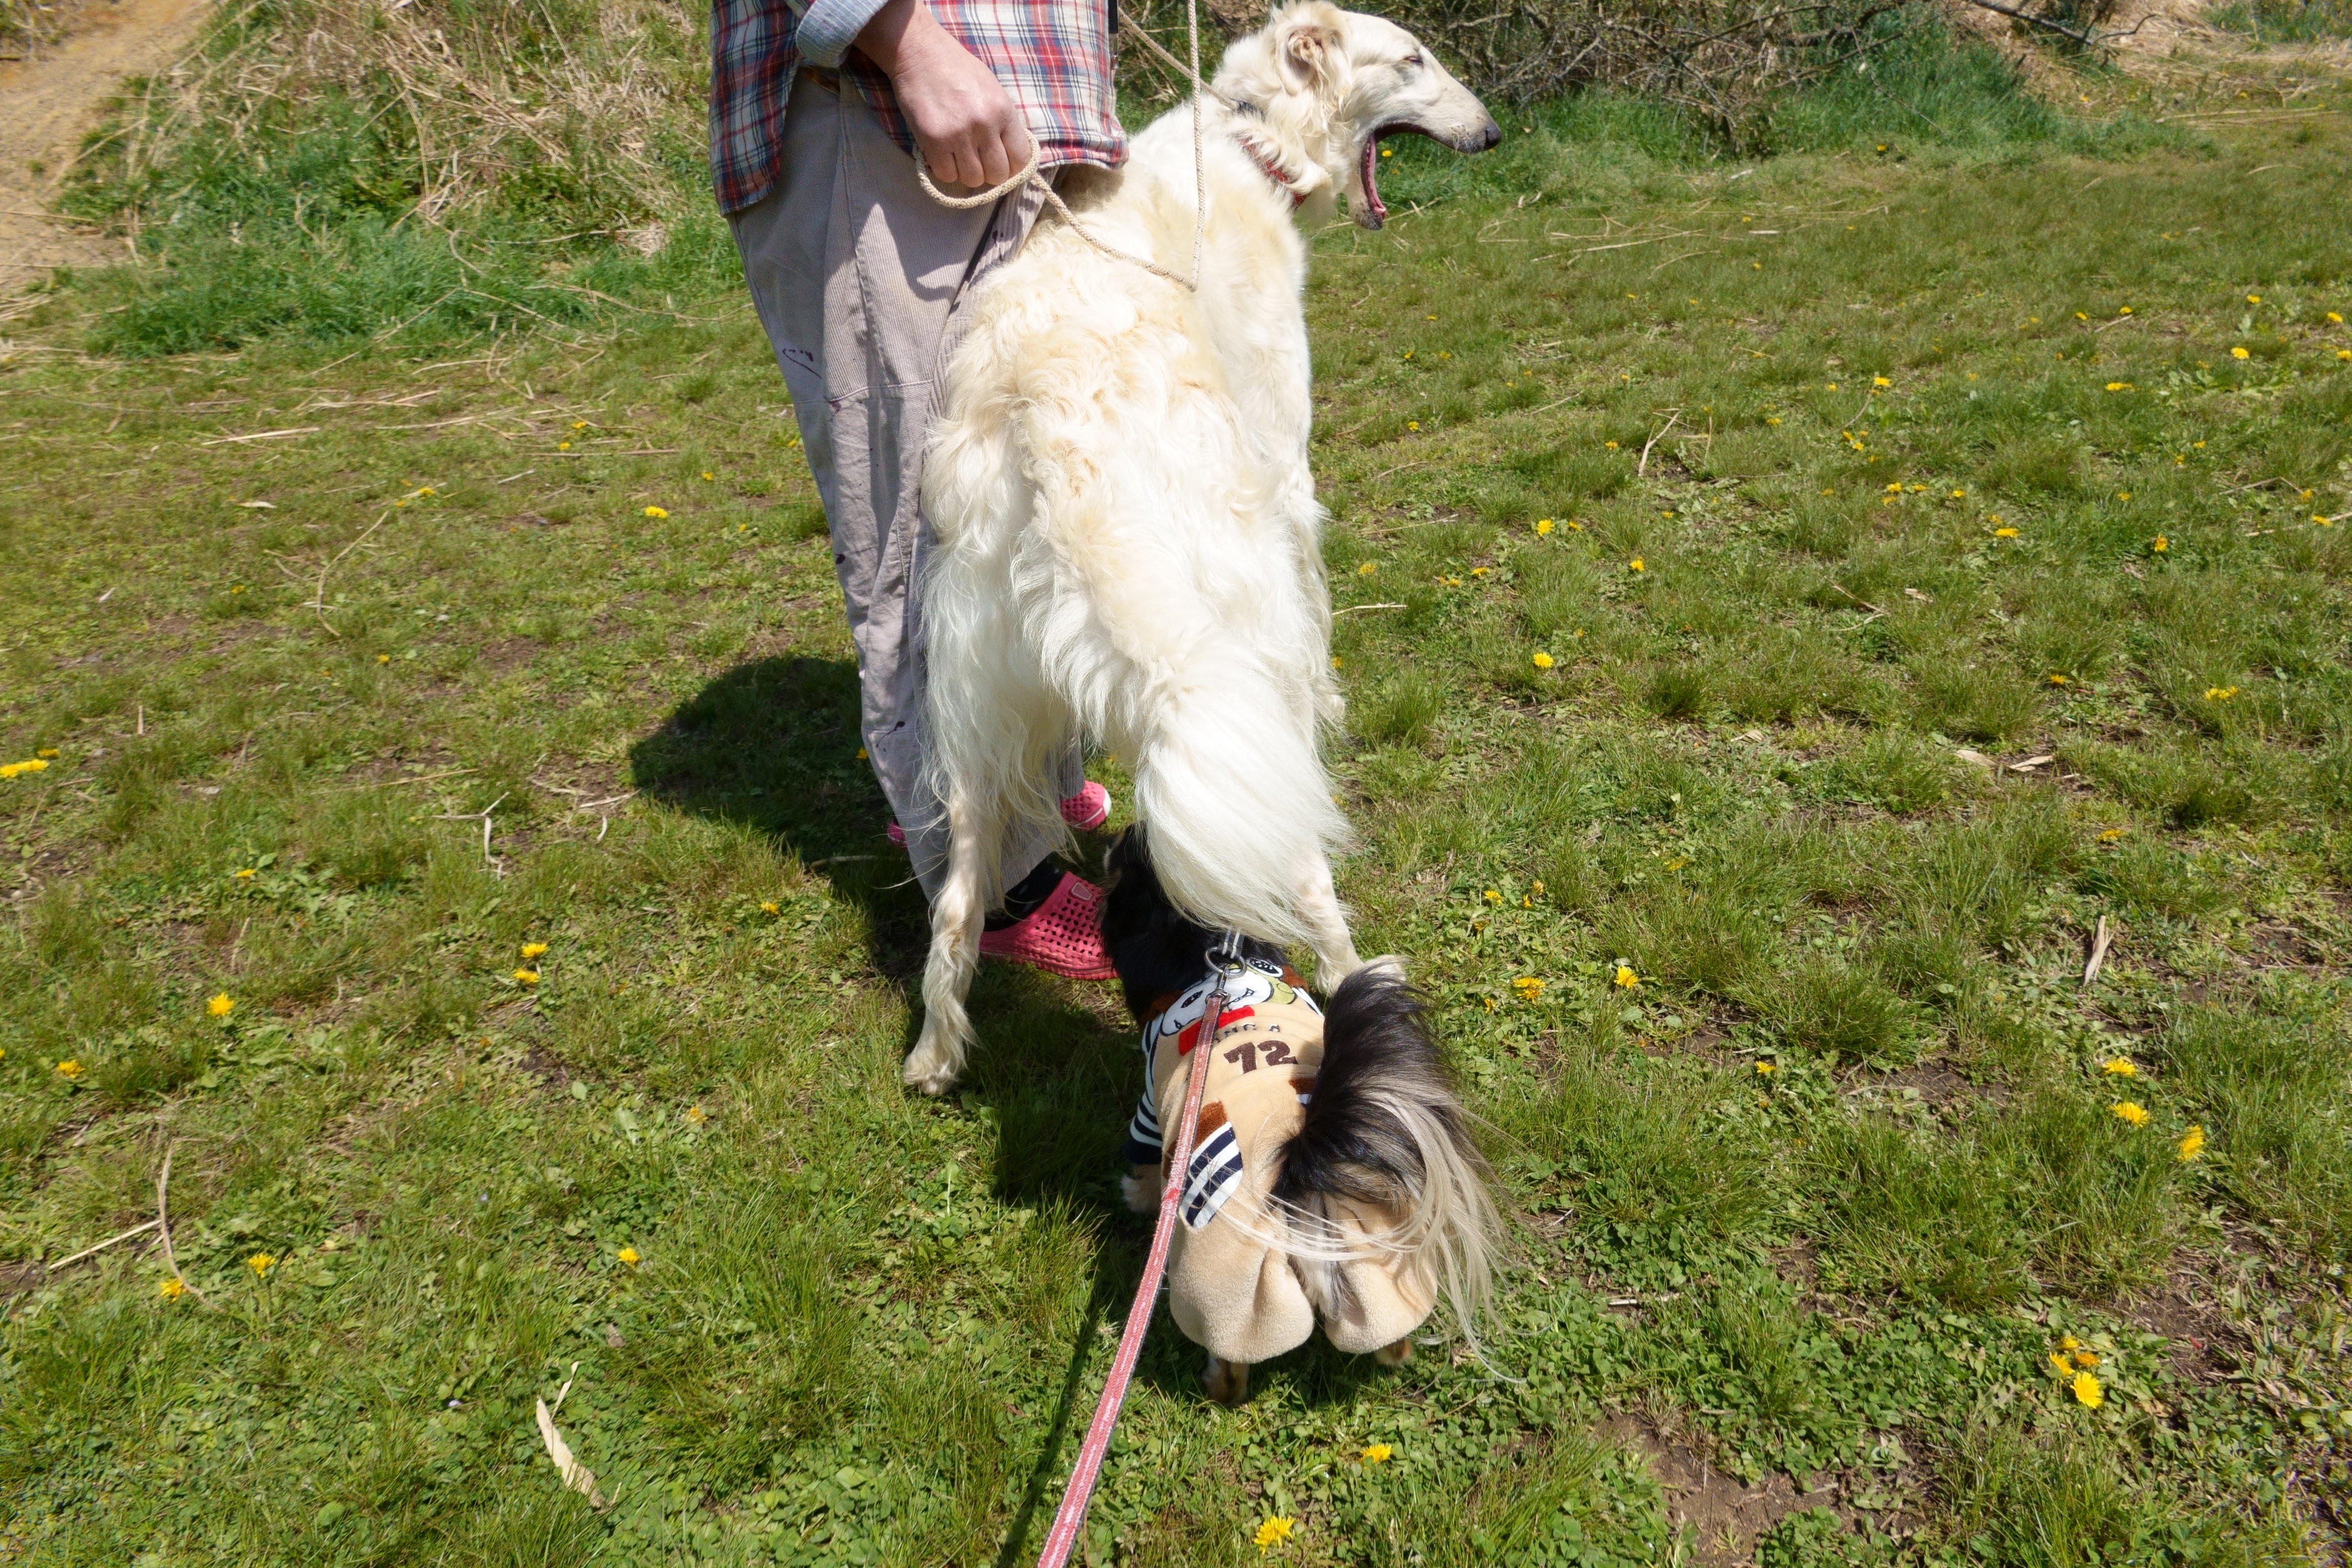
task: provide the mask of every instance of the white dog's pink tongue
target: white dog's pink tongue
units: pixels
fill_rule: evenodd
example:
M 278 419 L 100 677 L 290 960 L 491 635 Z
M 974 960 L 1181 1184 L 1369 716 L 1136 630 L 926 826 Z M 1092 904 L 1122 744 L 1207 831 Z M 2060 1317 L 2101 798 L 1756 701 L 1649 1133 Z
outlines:
M 1379 193 L 1375 172 L 1379 155 L 1379 138 L 1377 133 L 1366 141 L 1361 161 L 1360 182 L 1367 204 L 1375 227 L 1385 221 L 1387 211 Z

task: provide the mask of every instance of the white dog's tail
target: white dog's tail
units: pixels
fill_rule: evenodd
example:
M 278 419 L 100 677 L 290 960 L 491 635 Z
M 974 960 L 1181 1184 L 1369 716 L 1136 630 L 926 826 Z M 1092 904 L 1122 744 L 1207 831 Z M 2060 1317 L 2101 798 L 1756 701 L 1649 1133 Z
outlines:
M 1139 745 L 1133 760 L 1138 818 L 1150 827 L 1153 863 L 1175 907 L 1206 926 L 1233 930 L 1281 946 L 1318 943 L 1325 934 L 1305 909 L 1328 853 L 1342 848 L 1349 836 L 1318 753 L 1311 697 L 1244 659 L 1221 659 L 1207 650 L 1183 671 L 1181 686 L 1129 707 Z

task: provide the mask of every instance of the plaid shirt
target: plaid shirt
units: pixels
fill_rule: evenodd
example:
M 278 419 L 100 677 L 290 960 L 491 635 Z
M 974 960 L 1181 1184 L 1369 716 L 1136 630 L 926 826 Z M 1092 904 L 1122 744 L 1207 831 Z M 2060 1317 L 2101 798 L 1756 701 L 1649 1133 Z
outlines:
M 912 155 L 916 142 L 886 75 L 847 45 L 878 7 L 878 0 L 713 0 L 711 36 L 713 63 L 709 115 L 710 162 L 719 206 L 730 214 L 763 199 L 776 184 L 785 112 L 796 70 L 803 64 L 832 68 L 865 99 L 891 137 Z M 992 69 L 1018 107 L 1041 152 L 1041 168 L 1079 162 L 1117 168 L 1126 158 L 1125 137 L 1115 111 L 1108 0 L 927 0 L 942 27 Z

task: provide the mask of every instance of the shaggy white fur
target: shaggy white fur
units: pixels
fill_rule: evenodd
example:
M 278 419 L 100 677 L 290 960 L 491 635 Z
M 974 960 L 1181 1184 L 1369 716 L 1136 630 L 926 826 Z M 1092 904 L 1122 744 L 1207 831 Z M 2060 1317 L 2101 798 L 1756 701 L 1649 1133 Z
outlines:
M 1218 71 L 1205 130 L 1206 240 L 1197 294 L 1102 252 L 1064 224 L 1041 223 L 1021 255 L 983 284 L 946 375 L 948 400 L 925 470 L 924 504 L 939 535 L 925 584 L 931 766 L 953 840 L 924 983 L 926 1022 L 905 1078 L 929 1093 L 953 1083 L 972 1032 L 963 1006 L 985 914 L 1015 868 L 992 862 L 1013 820 L 1062 832 L 1052 764 L 1074 740 L 1088 739 L 1128 759 L 1162 882 L 1175 904 L 1202 923 L 1311 949 L 1325 989 L 1359 966 L 1326 857 L 1348 837 L 1318 753 L 1318 730 L 1344 714 L 1328 666 L 1329 614 L 1309 457 L 1309 354 L 1301 303 L 1307 251 L 1292 214 L 1328 220 L 1343 191 L 1359 223 L 1376 228 L 1384 218 L 1373 171 L 1381 135 L 1411 131 L 1475 152 L 1500 137 L 1486 110 L 1407 32 L 1381 19 L 1305 0 L 1229 48 Z M 1184 270 L 1196 221 L 1190 105 L 1139 132 L 1122 172 L 1072 171 L 1062 187 L 1074 212 L 1104 244 Z

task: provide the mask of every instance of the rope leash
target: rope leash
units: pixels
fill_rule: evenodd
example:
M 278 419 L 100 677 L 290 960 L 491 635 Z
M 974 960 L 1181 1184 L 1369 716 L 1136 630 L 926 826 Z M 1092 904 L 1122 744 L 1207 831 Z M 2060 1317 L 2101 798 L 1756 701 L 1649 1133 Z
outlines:
M 1167 1176 L 1150 1249 L 1124 1326 L 1118 1351 L 1040 1556 L 1038 1568 L 1064 1568 L 1076 1542 L 1155 1306 L 1191 1159 L 1213 1051 L 1228 999 L 1228 982 L 1239 962 L 1239 936 L 1229 933 L 1211 955 L 1217 978 L 1204 1009 L 1189 1072 L 1185 1100 L 1166 1167 Z
M 952 197 L 940 191 L 933 182 L 919 149 L 914 158 L 919 184 L 931 200 L 950 209 L 969 210 L 992 204 L 1028 183 L 1035 183 L 1053 209 L 1088 244 L 1106 256 L 1129 262 L 1191 292 L 1197 292 L 1201 275 L 1205 225 L 1205 172 L 1202 155 L 1202 122 L 1205 96 L 1214 96 L 1231 108 L 1231 100 L 1206 87 L 1199 71 L 1198 0 L 1187 0 L 1190 68 L 1182 67 L 1135 21 L 1131 12 L 1123 13 L 1121 20 L 1157 55 L 1173 68 L 1184 69 L 1192 85 L 1192 134 L 1196 216 L 1191 277 L 1181 277 L 1150 259 L 1109 245 L 1085 227 L 1038 168 L 1043 150 L 1033 141 L 1032 154 L 1024 168 L 1002 183 L 970 197 Z

